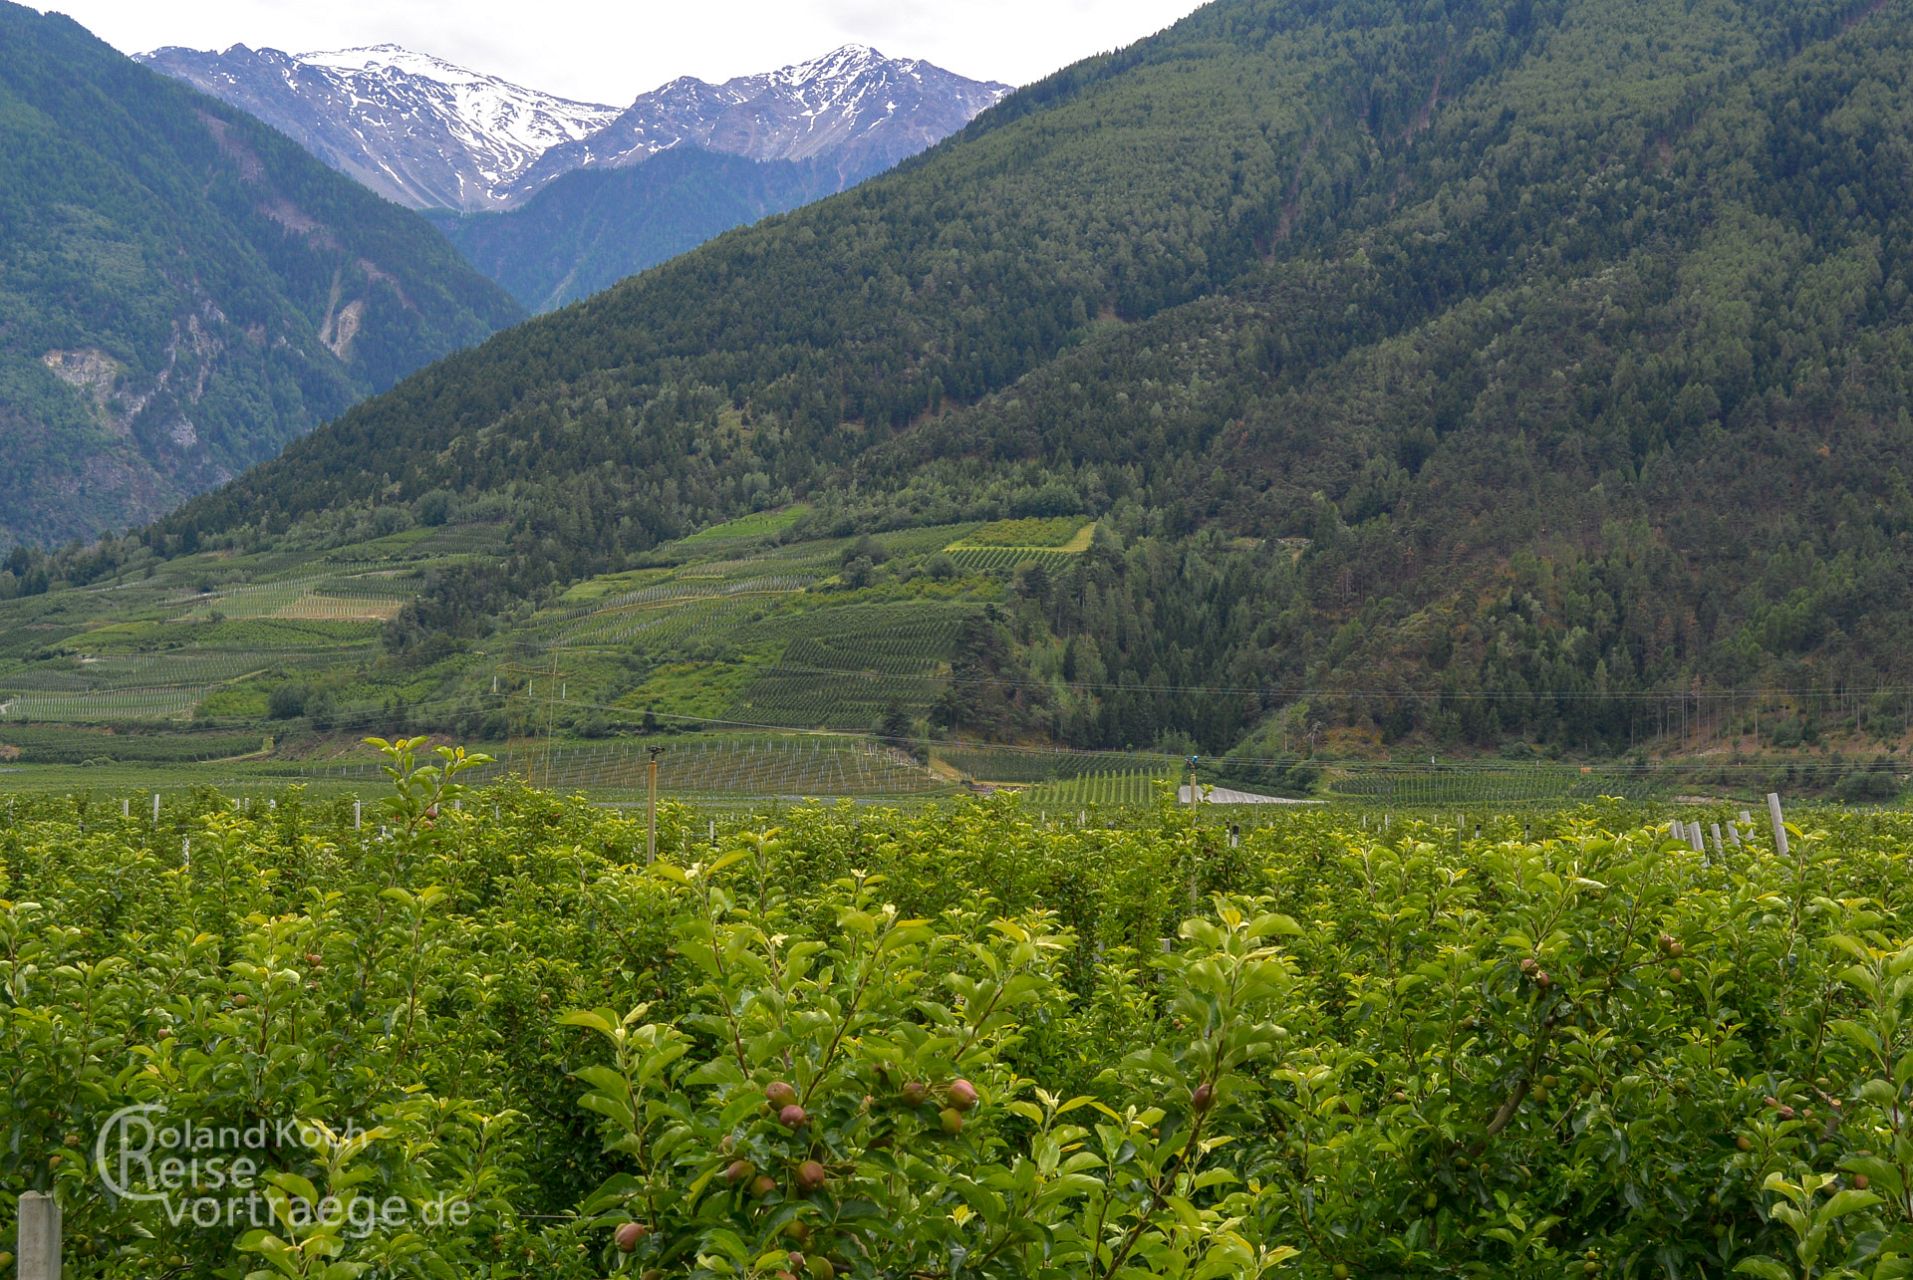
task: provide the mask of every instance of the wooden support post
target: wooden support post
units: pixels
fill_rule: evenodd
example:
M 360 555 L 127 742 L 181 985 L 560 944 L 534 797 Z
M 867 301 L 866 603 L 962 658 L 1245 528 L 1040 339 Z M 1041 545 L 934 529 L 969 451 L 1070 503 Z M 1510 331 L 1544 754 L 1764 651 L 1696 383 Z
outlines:
M 51 1195 L 41 1192 L 26 1192 L 20 1196 L 18 1203 L 18 1275 L 21 1280 L 60 1280 L 62 1273 L 62 1214 L 59 1204 Z
M 653 746 L 648 748 L 649 754 L 647 777 L 648 798 L 647 807 L 647 863 L 654 862 L 656 855 L 656 816 L 658 773 L 658 757 L 662 750 L 662 747 Z
M 1790 856 L 1789 844 L 1784 822 L 1780 796 L 1776 793 L 1769 793 L 1767 797 L 1770 820 L 1775 840 L 1776 850 L 1780 857 L 1784 859 Z

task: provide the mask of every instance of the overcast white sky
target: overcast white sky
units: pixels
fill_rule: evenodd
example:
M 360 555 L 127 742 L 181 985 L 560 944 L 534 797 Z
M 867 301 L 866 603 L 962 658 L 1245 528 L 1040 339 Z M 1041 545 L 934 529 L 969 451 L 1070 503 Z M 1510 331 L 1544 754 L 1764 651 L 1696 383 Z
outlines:
M 37 7 L 64 12 L 125 53 L 167 45 L 222 49 L 236 42 L 297 52 L 391 42 L 552 93 L 619 106 L 671 79 L 687 74 L 714 81 L 802 61 L 849 42 L 866 43 L 892 56 L 919 57 L 969 77 L 1025 84 L 1081 58 L 1131 43 L 1200 8 L 1200 0 L 457 0 L 26 0 Z

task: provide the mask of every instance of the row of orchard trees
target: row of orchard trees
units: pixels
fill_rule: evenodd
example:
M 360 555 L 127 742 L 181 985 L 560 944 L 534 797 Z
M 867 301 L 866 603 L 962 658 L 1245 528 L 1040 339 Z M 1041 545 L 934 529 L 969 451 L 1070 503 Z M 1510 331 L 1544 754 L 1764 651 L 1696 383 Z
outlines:
M 65 1207 L 71 1276 L 272 1275 L 988 1277 L 1678 1274 L 1886 1275 L 1909 1226 L 1905 1081 L 1911 1026 L 1904 817 L 1826 814 L 1779 854 L 1750 846 L 1713 859 L 1665 840 L 1619 805 L 1473 836 L 1401 821 L 1378 833 L 1331 812 L 1289 815 L 1242 838 L 1170 806 L 1115 827 L 1045 828 L 1009 798 L 915 812 L 799 809 L 776 831 L 745 823 L 712 844 L 684 810 L 664 810 L 657 865 L 643 866 L 643 830 L 592 808 L 513 788 L 457 797 L 458 753 L 424 762 L 419 739 L 387 749 L 396 784 L 375 832 L 294 792 L 242 811 L 209 792 L 153 824 L 86 801 L 19 801 L 0 833 L 0 1222 L 24 1191 L 49 1190 Z M 150 1134 L 188 1129 L 212 1140 L 176 1148 L 200 1163 L 170 1171 Z

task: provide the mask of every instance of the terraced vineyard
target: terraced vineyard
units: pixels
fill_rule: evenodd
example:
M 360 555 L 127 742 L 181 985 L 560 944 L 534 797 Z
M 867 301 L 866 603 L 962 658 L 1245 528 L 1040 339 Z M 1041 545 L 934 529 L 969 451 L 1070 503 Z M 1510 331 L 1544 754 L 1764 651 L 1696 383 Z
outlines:
M 725 713 L 730 718 L 747 723 L 864 729 L 874 726 L 891 703 L 918 709 L 931 702 L 939 688 L 959 626 L 975 606 L 937 602 L 841 605 L 763 621 L 745 631 L 745 644 L 782 645 L 779 659 L 755 678 Z
M 805 590 L 812 578 L 789 574 L 736 579 L 678 580 L 617 595 L 591 608 L 574 611 L 560 621 L 528 633 L 531 648 L 584 648 L 623 647 L 662 654 L 696 642 L 701 635 L 729 634 L 735 621 L 761 608 L 759 598 L 789 595 Z
M 1025 563 L 1039 563 L 1054 568 L 1089 548 L 1095 525 L 1075 519 L 1010 519 L 981 526 L 946 546 L 945 551 L 959 567 L 969 570 L 991 572 L 1009 571 Z

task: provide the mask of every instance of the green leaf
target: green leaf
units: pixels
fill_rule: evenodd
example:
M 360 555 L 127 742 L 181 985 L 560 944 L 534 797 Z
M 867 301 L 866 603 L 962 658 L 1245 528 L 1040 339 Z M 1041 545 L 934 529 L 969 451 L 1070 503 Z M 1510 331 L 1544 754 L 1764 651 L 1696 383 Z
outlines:
M 562 1014 L 556 1019 L 557 1025 L 584 1027 L 595 1030 L 608 1037 L 616 1039 L 615 1027 L 607 1010 L 578 1010 Z
M 1881 1203 L 1882 1198 L 1870 1190 L 1848 1188 L 1835 1193 L 1816 1213 L 1816 1218 L 1824 1220 L 1834 1220 Z

